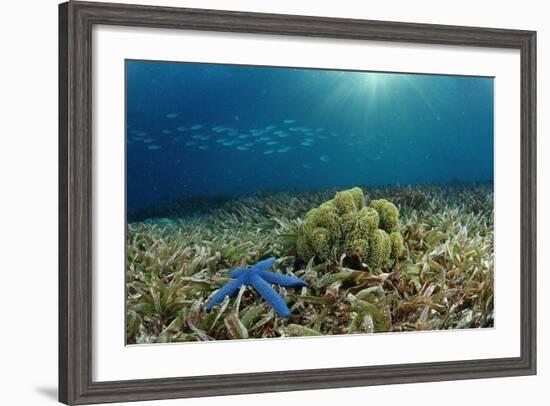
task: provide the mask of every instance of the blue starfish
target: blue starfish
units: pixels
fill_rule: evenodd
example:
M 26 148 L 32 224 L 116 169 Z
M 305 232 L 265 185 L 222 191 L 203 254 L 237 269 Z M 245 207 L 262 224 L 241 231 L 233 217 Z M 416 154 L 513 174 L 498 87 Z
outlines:
M 234 296 L 242 285 L 250 285 L 256 289 L 260 294 L 275 310 L 279 316 L 287 318 L 290 316 L 290 311 L 282 298 L 269 284 L 274 284 L 289 287 L 298 287 L 307 286 L 306 282 L 298 278 L 274 273 L 268 271 L 273 265 L 276 259 L 274 256 L 257 263 L 249 269 L 237 268 L 231 271 L 229 275 L 233 280 L 222 287 L 212 296 L 207 305 L 206 310 L 210 311 L 214 305 L 222 302 L 225 296 Z

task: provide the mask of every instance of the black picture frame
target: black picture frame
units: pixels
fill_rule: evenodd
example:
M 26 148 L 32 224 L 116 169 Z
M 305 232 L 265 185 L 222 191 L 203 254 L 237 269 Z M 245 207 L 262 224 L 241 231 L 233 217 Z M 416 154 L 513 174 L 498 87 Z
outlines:
M 80 2 L 71 1 L 59 5 L 59 400 L 66 404 L 81 404 L 301 390 L 312 389 L 527 375 L 536 374 L 536 32 L 532 31 L 423 24 L 226 11 Z M 92 220 L 92 51 L 92 28 L 95 24 L 301 36 L 517 49 L 521 56 L 521 243 L 520 249 L 521 279 L 521 352 L 518 358 L 509 358 L 307 370 L 120 381 L 94 382 L 92 378 Z

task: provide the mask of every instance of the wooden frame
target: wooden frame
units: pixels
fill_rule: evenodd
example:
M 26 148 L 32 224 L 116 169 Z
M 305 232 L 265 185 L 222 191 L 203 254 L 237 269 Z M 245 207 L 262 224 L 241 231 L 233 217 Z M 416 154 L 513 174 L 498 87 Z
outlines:
M 102 3 L 68 2 L 59 6 L 59 368 L 59 401 L 71 404 L 175 398 L 328 388 L 525 375 L 536 374 L 536 32 L 526 31 L 328 18 L 128 5 Z M 92 211 L 91 187 L 92 181 L 91 103 L 92 29 L 94 24 L 221 31 L 438 44 L 519 49 L 521 57 L 521 356 L 513 358 L 341 368 L 177 378 L 100 382 L 92 382 L 91 281 L 92 241 L 91 237 Z

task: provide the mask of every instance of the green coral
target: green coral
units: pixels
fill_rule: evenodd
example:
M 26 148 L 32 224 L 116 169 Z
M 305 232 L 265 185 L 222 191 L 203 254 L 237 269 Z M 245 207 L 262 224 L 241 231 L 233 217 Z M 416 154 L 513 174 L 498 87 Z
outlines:
M 353 233 L 353 238 L 361 238 L 366 235 L 371 235 L 375 230 L 379 228 L 379 216 L 378 212 L 374 209 L 369 207 L 364 207 L 356 213 L 357 222 L 356 227 Z
M 392 247 L 391 240 L 389 236 L 385 231 L 381 229 L 377 229 L 372 235 L 371 240 L 371 249 L 367 261 L 370 267 L 376 269 L 384 267 L 389 265 L 390 258 Z
M 399 212 L 395 205 L 384 199 L 372 200 L 367 207 L 363 192 L 359 187 L 353 189 L 337 192 L 334 198 L 309 211 L 306 215 L 300 229 L 297 244 L 297 253 L 300 258 L 307 261 L 314 256 L 320 261 L 327 260 L 335 255 L 339 256 L 345 253 L 349 257 L 362 262 L 366 262 L 369 267 L 376 269 L 391 266 L 403 253 L 403 240 L 399 232 Z
M 312 245 L 313 251 L 316 252 L 328 253 L 330 246 L 330 236 L 326 228 L 320 227 L 315 229 L 312 233 L 310 240 Z
M 351 189 L 350 188 L 349 192 L 352 196 L 357 210 L 359 210 L 366 206 L 365 197 L 365 196 L 361 188 L 357 187 L 355 187 Z
M 402 256 L 404 249 L 404 245 L 403 238 L 399 232 L 393 232 L 388 236 L 390 237 L 391 245 L 391 252 L 390 259 L 395 260 Z
M 358 239 L 352 240 L 348 242 L 345 248 L 346 255 L 353 257 L 362 258 L 367 258 L 369 247 L 368 241 L 364 239 L 360 238 Z
M 379 223 L 379 227 L 388 233 L 399 231 L 399 214 L 398 210 L 396 206 L 390 202 L 384 199 L 380 199 L 376 200 L 372 200 L 368 205 L 373 208 L 378 212 L 380 221 Z
M 337 192 L 335 196 L 332 201 L 338 215 L 350 214 L 356 212 L 357 210 L 356 204 L 353 196 L 350 191 L 345 191 L 341 192 Z

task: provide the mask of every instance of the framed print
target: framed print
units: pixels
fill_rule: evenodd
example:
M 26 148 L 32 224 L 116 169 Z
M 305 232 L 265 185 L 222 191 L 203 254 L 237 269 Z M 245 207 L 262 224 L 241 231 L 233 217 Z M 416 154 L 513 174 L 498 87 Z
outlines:
M 75 404 L 237 394 L 536 374 L 536 292 L 535 32 L 526 31 L 68 1 L 59 6 L 60 138 L 59 398 L 62 403 Z

